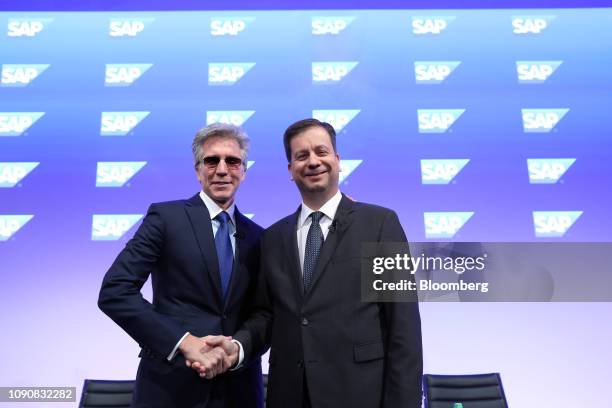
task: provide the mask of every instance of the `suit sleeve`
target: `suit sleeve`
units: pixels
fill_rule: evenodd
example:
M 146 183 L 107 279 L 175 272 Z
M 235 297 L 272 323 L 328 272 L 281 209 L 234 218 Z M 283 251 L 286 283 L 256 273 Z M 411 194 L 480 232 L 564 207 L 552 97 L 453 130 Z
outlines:
M 422 401 L 422 373 L 423 369 L 421 328 L 418 304 L 415 297 L 415 301 L 408 301 L 384 302 L 380 303 L 386 334 L 386 353 L 384 383 L 383 408 L 401 407 L 406 408 L 420 408 Z M 405 234 L 395 212 L 389 211 L 384 219 L 380 234 L 380 242 L 407 242 Z
M 164 221 L 155 205 L 151 205 L 141 225 L 134 236 L 118 256 L 104 277 L 99 295 L 98 306 L 106 314 L 143 347 L 146 347 L 159 354 L 165 356 L 169 355 L 177 343 L 186 332 L 178 322 L 167 316 L 161 314 L 156 311 L 151 303 L 144 299 L 140 291 L 160 258 L 164 242 Z
M 243 366 L 248 364 L 262 355 L 269 348 L 273 311 L 273 306 L 268 287 L 266 276 L 266 270 L 268 270 L 267 259 L 269 255 L 265 250 L 266 242 L 266 235 L 265 232 L 260 244 L 260 266 L 252 304 L 250 310 L 249 316 L 238 331 L 235 333 L 234 338 L 241 343 L 244 354 L 244 362 Z

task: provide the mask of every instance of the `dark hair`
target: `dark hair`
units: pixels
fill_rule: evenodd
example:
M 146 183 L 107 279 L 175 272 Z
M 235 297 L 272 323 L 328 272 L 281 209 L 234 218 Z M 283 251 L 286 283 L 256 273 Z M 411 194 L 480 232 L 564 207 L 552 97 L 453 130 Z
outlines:
M 336 151 L 336 132 L 331 124 L 312 118 L 307 118 L 294 123 L 286 129 L 283 139 L 286 156 L 288 161 L 291 162 L 291 150 L 290 143 L 293 138 L 306 130 L 313 127 L 320 127 L 326 130 L 330 138 L 335 153 Z

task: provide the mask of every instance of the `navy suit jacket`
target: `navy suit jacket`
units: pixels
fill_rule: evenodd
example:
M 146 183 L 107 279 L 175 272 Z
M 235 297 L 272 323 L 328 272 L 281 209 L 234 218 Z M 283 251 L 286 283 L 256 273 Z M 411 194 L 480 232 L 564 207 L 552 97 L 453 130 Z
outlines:
M 191 199 L 152 204 L 140 227 L 105 275 L 100 292 L 98 304 L 102 311 L 127 332 L 142 348 L 134 396 L 134 406 L 207 407 L 210 395 L 226 400 L 224 407 L 261 407 L 263 395 L 260 361 L 256 360 L 235 372 L 229 372 L 212 380 L 201 379 L 194 371 L 186 367 L 184 359 L 180 353 L 170 363 L 167 358 L 183 335 L 188 331 L 195 336 L 216 335 L 232 335 L 240 326 L 247 316 L 257 278 L 259 263 L 259 244 L 262 228 L 242 215 L 236 207 L 235 261 L 229 288 L 225 300 L 222 294 L 217 255 L 209 212 L 197 193 Z M 152 280 L 153 294 L 152 304 L 142 297 L 140 290 L 150 275 Z
M 417 302 L 361 302 L 361 265 L 362 243 L 406 242 L 406 237 L 395 212 L 382 207 L 351 201 L 343 195 L 330 231 L 322 247 L 313 275 L 310 289 L 304 293 L 296 236 L 296 229 L 300 210 L 274 224 L 263 233 L 261 249 L 261 269 L 253 313 L 235 337 L 244 347 L 246 359 L 255 358 L 270 345 L 267 408 L 301 407 L 306 399 L 303 393 L 307 388 L 312 408 L 340 407 L 363 408 L 421 408 L 422 351 L 420 317 Z

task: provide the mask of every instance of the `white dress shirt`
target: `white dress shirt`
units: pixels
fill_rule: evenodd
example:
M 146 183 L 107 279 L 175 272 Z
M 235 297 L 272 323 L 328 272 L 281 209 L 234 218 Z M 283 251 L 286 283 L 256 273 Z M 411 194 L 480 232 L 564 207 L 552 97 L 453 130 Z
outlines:
M 220 222 L 214 218 L 223 211 L 227 212 L 230 218 L 229 228 L 231 245 L 235 255 L 235 238 L 236 228 L 234 214 L 235 210 L 235 206 L 234 202 L 227 210 L 224 210 L 217 205 L 211 198 L 202 191 L 200 191 L 199 195 L 208 210 L 210 216 L 213 236 L 215 237 L 220 225 Z M 182 338 L 177 343 L 172 351 L 167 358 L 170 362 L 175 357 L 180 344 L 190 333 L 186 332 Z M 240 351 L 242 355 L 242 348 L 241 348 Z
M 309 229 L 312 223 L 312 219 L 309 215 L 316 211 L 311 209 L 302 201 L 301 210 L 298 220 L 297 227 L 297 243 L 300 259 L 300 266 L 302 274 L 305 255 L 305 250 L 307 239 Z M 342 197 L 340 191 L 336 191 L 338 192 L 324 204 L 318 211 L 324 213 L 319 222 L 323 234 L 324 240 L 326 239 Z

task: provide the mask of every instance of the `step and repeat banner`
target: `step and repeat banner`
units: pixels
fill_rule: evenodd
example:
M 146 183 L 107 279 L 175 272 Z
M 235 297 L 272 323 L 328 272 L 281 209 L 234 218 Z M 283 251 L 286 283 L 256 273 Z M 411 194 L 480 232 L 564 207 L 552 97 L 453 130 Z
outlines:
M 409 238 L 414 241 L 561 242 L 606 242 L 612 240 L 612 70 L 612 9 L 510 9 L 506 10 L 417 10 L 97 12 L 0 13 L 0 302 L 6 327 L 0 345 L 9 354 L 8 367 L 21 367 L 22 352 L 12 355 L 16 342 L 44 354 L 48 365 L 2 370 L 1 385 L 53 382 L 78 386 L 83 377 L 116 377 L 135 370 L 135 344 L 96 309 L 96 295 L 104 272 L 133 233 L 151 202 L 191 197 L 199 190 L 189 146 L 197 129 L 217 121 L 243 126 L 252 140 L 247 176 L 238 194 L 238 208 L 264 227 L 296 209 L 301 199 L 290 179 L 281 142 L 286 126 L 309 116 L 331 123 L 338 133 L 338 149 L 342 160 L 341 189 L 357 200 L 390 207 L 397 212 Z

